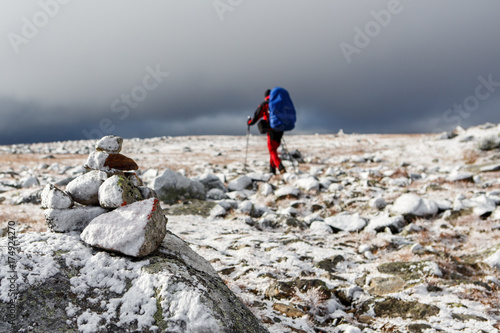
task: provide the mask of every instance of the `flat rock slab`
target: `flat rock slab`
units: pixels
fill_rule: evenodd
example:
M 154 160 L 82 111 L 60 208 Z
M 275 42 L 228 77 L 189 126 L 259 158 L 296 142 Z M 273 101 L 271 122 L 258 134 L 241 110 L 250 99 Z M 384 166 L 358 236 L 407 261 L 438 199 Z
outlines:
M 0 321 L 0 332 L 20 332 L 36 323 L 35 332 L 112 332 L 116 333 L 139 332 L 208 332 L 231 333 L 235 332 L 264 333 L 268 331 L 260 325 L 259 321 L 225 284 L 207 261 L 195 253 L 187 244 L 172 233 L 168 233 L 159 250 L 146 259 L 133 259 L 97 250 L 84 244 L 77 235 L 49 233 L 19 233 L 17 241 L 22 250 L 17 254 L 16 299 L 17 316 L 11 323 Z M 2 283 L 0 290 L 0 312 L 7 315 L 12 295 L 8 294 L 9 283 Z M 0 252 L 0 267 L 9 267 L 7 252 Z M 7 269 L 1 269 L 0 281 L 5 281 L 11 277 Z M 0 238 L 0 248 L 7 248 L 8 238 Z
M 103 208 L 98 206 L 86 206 L 84 207 L 75 207 L 67 209 L 46 209 L 44 212 L 46 223 L 49 229 L 55 232 L 61 232 L 80 231 L 84 230 L 91 221 L 98 216 L 107 213 L 109 210 Z
M 143 257 L 153 252 L 158 248 L 166 234 L 166 227 L 167 221 L 163 213 L 158 199 L 154 198 L 133 203 L 116 209 L 106 214 L 100 216 L 91 221 L 81 234 L 81 239 L 89 245 L 135 257 Z

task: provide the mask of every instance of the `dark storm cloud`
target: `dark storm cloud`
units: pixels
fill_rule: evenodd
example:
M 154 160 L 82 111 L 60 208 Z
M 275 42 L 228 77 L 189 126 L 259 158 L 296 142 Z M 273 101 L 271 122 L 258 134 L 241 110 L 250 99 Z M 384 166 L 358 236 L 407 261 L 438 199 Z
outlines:
M 347 132 L 430 132 L 486 122 L 499 122 L 500 86 L 500 51 L 495 39 L 500 33 L 500 3 L 493 1 L 472 2 L 463 0 L 431 1 L 392 0 L 363 2 L 317 1 L 200 1 L 194 2 L 164 1 L 86 1 L 41 0 L 20 4 L 0 4 L 0 17 L 5 24 L 0 28 L 0 35 L 7 37 L 0 41 L 3 74 L 0 78 L 0 143 L 43 141 L 92 138 L 111 133 L 127 137 L 142 137 L 167 135 L 246 134 L 245 120 L 262 100 L 265 89 L 278 85 L 288 88 L 299 112 L 296 133 L 333 133 L 342 128 Z M 30 32 L 29 23 L 41 25 Z

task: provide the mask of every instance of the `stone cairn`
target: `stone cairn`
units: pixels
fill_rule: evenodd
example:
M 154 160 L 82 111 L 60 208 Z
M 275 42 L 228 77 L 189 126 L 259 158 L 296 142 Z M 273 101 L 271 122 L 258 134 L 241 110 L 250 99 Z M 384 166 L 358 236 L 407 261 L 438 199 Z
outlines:
M 107 136 L 96 142 L 95 151 L 90 153 L 85 166 L 89 171 L 69 182 L 64 191 L 51 184 L 46 185 L 42 193 L 42 206 L 48 228 L 54 232 L 81 232 L 80 237 L 85 243 L 95 247 L 117 252 L 134 257 L 140 257 L 148 255 L 157 249 L 165 237 L 167 220 L 163 214 L 156 194 L 154 190 L 143 185 L 142 180 L 132 171 L 138 169 L 136 162 L 120 153 L 122 147 L 123 139 L 116 136 Z

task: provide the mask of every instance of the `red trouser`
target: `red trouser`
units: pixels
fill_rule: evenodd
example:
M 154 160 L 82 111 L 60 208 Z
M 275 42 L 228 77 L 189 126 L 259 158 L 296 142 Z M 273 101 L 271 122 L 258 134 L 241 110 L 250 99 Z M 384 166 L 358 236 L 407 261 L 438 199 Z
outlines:
M 277 150 L 280 145 L 280 141 L 276 141 L 271 138 L 271 134 L 269 133 L 268 132 L 267 137 L 268 148 L 270 156 L 270 163 L 271 167 L 276 168 L 278 168 L 281 163 Z M 281 139 L 281 136 L 279 136 L 279 139 Z

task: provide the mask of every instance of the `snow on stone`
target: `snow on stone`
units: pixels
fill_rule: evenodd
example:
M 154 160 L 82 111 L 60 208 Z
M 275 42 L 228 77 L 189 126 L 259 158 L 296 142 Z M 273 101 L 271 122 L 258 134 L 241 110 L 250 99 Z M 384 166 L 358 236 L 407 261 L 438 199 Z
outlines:
M 310 230 L 312 233 L 323 234 L 327 234 L 332 233 L 332 228 L 324 222 L 320 221 L 315 221 L 310 224 Z
M 388 213 L 383 213 L 371 219 L 365 229 L 367 231 L 384 231 L 387 227 L 391 229 L 395 233 L 400 231 L 404 227 L 405 223 L 403 216 L 395 216 L 391 217 Z
M 89 155 L 85 164 L 86 167 L 93 170 L 98 170 L 102 171 L 109 172 L 115 171 L 104 165 L 109 155 L 109 153 L 101 151 L 94 151 L 89 154 Z
M 299 179 L 296 183 L 296 186 L 303 189 L 307 191 L 313 191 L 311 190 L 319 191 L 320 184 L 318 180 L 316 178 L 312 177 L 306 177 L 308 178 L 303 178 Z
M 215 218 L 220 217 L 222 217 L 226 215 L 227 213 L 225 208 L 218 204 L 212 208 L 210 212 L 210 216 Z
M 438 207 L 436 203 L 432 200 L 428 199 L 423 199 L 416 195 L 411 193 L 406 193 L 397 198 L 392 207 L 392 211 L 397 214 L 402 215 L 428 216 L 434 216 L 438 211 Z
M 300 194 L 300 189 L 290 186 L 283 186 L 276 190 L 274 193 L 277 198 L 280 198 L 289 196 L 294 197 L 298 197 Z
M 21 179 L 21 187 L 24 188 L 29 188 L 41 185 L 37 177 L 35 176 L 28 176 L 28 177 Z
M 109 153 L 118 153 L 121 151 L 122 147 L 123 139 L 120 137 L 112 135 L 108 136 L 106 136 L 102 138 L 97 142 L 95 147 L 96 151 L 103 151 Z
M 98 206 L 86 206 L 82 207 L 75 207 L 67 209 L 46 209 L 44 212 L 46 222 L 50 230 L 57 232 L 82 231 L 93 219 L 100 215 L 107 213 L 108 210 Z
M 66 193 L 61 190 L 50 184 L 47 184 L 44 188 L 41 194 L 41 204 L 42 208 L 46 208 L 63 209 L 72 207 L 74 203 L 72 198 Z
M 362 229 L 366 226 L 366 220 L 360 217 L 358 212 L 354 214 L 344 213 L 340 214 L 326 218 L 324 223 L 334 228 L 335 229 L 344 231 L 349 232 L 353 232 L 358 231 Z
M 241 176 L 228 183 L 228 189 L 231 191 L 241 191 L 246 189 L 252 184 L 252 180 L 250 177 L 246 176 Z
M 500 249 L 493 254 L 485 259 L 484 262 L 485 262 L 492 267 L 494 267 L 498 269 L 500 269 Z
M 81 235 L 81 239 L 90 245 L 120 252 L 127 255 L 134 256 L 143 256 L 145 251 L 149 253 L 157 248 L 165 235 L 166 229 L 165 230 L 166 222 L 157 199 L 148 199 L 118 208 L 106 214 L 101 215 L 90 222 Z
M 473 210 L 476 215 L 481 216 L 491 213 L 496 209 L 496 205 L 495 202 L 483 194 L 475 198 L 471 199 L 474 205 Z
M 66 191 L 73 199 L 75 201 L 84 205 L 98 205 L 99 203 L 98 196 L 99 188 L 106 179 L 108 178 L 106 173 L 101 171 L 93 170 L 85 174 L 76 178 L 72 181 L 66 186 Z
M 122 176 L 114 175 L 103 182 L 99 189 L 98 193 L 99 203 L 101 207 L 108 208 L 116 208 L 133 202 L 129 199 L 134 199 L 130 196 L 126 196 L 124 192 L 128 190 L 130 186 L 127 184 L 127 180 Z M 126 202 L 127 199 L 132 202 Z

